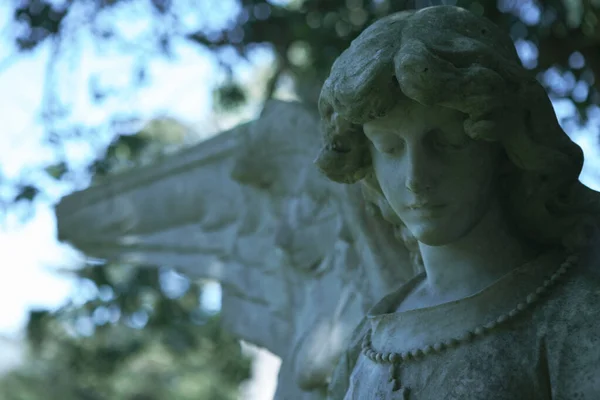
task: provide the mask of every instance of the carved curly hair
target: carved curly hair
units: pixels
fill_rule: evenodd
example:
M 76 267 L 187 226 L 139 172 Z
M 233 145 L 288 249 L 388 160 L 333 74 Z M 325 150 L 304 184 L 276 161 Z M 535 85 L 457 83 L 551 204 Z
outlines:
M 363 131 L 363 124 L 386 114 L 405 97 L 425 105 L 439 105 L 465 113 L 464 130 L 473 139 L 499 143 L 506 150 L 506 171 L 503 175 L 503 196 L 509 213 L 516 225 L 528 238 L 542 244 L 562 244 L 571 249 L 588 244 L 596 230 L 600 206 L 599 195 L 579 183 L 578 179 L 583 163 L 583 152 L 564 132 L 559 125 L 550 101 L 544 89 L 521 64 L 511 39 L 492 23 L 461 8 L 450 6 L 436 6 L 420 10 L 397 13 L 379 20 L 366 29 L 335 62 L 320 94 L 319 107 L 323 128 L 323 146 L 315 162 L 319 169 L 333 181 L 344 183 L 362 182 L 367 188 L 368 197 L 377 204 L 386 218 L 395 224 L 399 222 L 378 196 L 383 196 L 373 176 L 368 143 Z

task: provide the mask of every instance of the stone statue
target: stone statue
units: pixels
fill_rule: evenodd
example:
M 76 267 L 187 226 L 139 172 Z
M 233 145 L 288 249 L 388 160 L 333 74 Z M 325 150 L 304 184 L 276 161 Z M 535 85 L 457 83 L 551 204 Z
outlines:
M 424 271 L 382 299 L 368 312 L 336 370 L 329 394 L 331 399 L 600 399 L 600 265 L 593 243 L 597 243 L 600 196 L 577 181 L 582 165 L 582 152 L 559 127 L 550 102 L 541 85 L 522 67 L 510 38 L 491 23 L 457 7 L 443 6 L 393 14 L 368 27 L 336 61 L 320 95 L 319 108 L 324 124 L 324 145 L 316 164 L 333 181 L 351 183 L 363 180 L 374 181 L 393 212 L 386 215 L 392 223 L 404 225 L 406 242 L 416 242 Z
M 217 279 L 223 283 L 223 319 L 226 328 L 238 337 L 268 349 L 282 358 L 277 399 L 502 399 L 600 399 L 600 271 L 592 244 L 597 242 L 600 196 L 578 182 L 583 153 L 559 127 L 546 92 L 521 66 L 510 38 L 488 21 L 457 7 L 441 6 L 389 15 L 368 27 L 336 61 L 322 89 L 319 104 L 321 128 L 316 113 L 296 103 L 270 102 L 259 119 L 151 165 L 115 176 L 107 182 L 65 198 L 57 208 L 59 237 L 92 256 L 151 267 L 172 266 L 192 277 Z

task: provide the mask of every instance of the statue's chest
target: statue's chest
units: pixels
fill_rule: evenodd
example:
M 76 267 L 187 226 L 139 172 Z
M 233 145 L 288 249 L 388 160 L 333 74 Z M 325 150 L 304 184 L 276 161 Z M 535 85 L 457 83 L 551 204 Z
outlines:
M 361 353 L 351 376 L 349 390 L 344 400 L 432 400 L 445 399 L 494 400 L 549 399 L 547 384 L 544 374 L 540 374 L 540 360 L 537 353 L 534 338 L 520 332 L 502 332 L 495 336 L 480 339 L 456 348 L 436 354 L 422 355 L 409 361 L 392 364 L 384 362 L 374 361 Z

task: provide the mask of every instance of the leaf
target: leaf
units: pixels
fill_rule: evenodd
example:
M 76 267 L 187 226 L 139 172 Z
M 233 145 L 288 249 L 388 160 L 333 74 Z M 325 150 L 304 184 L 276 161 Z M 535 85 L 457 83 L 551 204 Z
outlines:
M 218 105 L 222 108 L 226 110 L 234 109 L 242 105 L 246 100 L 246 94 L 242 88 L 242 87 L 234 83 L 230 83 L 224 85 L 217 89 L 216 94 Z
M 14 197 L 14 202 L 16 202 L 24 200 L 29 201 L 33 201 L 35 197 L 39 194 L 40 190 L 37 188 L 31 185 L 27 185 L 22 187 L 18 195 Z
M 57 180 L 61 179 L 68 170 L 66 163 L 64 161 L 62 162 L 49 166 L 45 169 L 46 173 L 47 173 L 52 177 Z
M 171 5 L 171 0 L 152 0 L 151 2 L 154 7 L 159 13 L 164 14 L 171 8 L 172 4 Z
M 45 335 L 47 330 L 46 327 L 48 320 L 50 314 L 48 310 L 31 310 L 29 313 L 29 320 L 27 326 L 27 337 L 30 343 L 35 347 L 39 347 L 43 343 Z

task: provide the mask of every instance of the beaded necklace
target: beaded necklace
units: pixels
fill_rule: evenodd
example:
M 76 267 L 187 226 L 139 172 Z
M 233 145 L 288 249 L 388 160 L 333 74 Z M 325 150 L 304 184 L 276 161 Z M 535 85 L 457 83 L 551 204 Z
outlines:
M 535 304 L 540 298 L 544 294 L 579 261 L 578 255 L 571 255 L 561 265 L 556 271 L 537 288 L 532 292 L 527 295 L 523 301 L 518 303 L 512 310 L 484 324 L 478 326 L 472 330 L 465 331 L 462 335 L 444 341 L 440 341 L 424 347 L 398 353 L 396 352 L 379 352 L 373 349 L 371 341 L 372 329 L 368 330 L 363 339 L 362 344 L 362 354 L 374 362 L 380 364 L 390 364 L 388 381 L 392 383 L 392 391 L 399 392 L 402 400 L 407 400 L 409 395 L 409 388 L 402 385 L 400 381 L 397 377 L 400 364 L 413 360 L 419 359 L 430 354 L 439 353 L 451 349 L 485 335 L 518 315 L 523 311 Z

